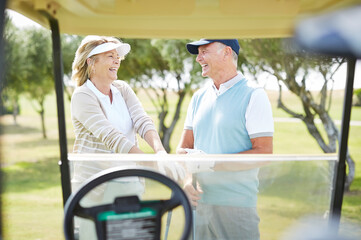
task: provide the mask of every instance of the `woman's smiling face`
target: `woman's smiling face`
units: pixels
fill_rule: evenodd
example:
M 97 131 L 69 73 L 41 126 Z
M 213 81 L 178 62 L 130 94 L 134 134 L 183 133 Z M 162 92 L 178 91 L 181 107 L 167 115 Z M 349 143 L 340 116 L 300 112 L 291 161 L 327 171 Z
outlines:
M 113 81 L 117 79 L 117 72 L 119 68 L 121 59 L 118 54 L 118 53 L 115 49 L 110 51 L 99 54 L 97 56 L 95 60 L 94 67 L 93 76 L 99 78 L 106 79 L 110 79 L 108 80 Z

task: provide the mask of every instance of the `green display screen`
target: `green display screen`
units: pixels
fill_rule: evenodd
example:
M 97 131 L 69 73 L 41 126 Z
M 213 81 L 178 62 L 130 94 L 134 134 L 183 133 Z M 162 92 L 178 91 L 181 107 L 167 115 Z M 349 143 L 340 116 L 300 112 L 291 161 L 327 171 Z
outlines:
M 103 212 L 99 214 L 98 215 L 98 221 L 116 220 L 129 219 L 136 218 L 140 218 L 156 216 L 156 212 L 154 209 L 150 208 L 142 208 L 139 212 L 135 212 L 119 213 L 121 214 L 116 213 L 113 211 Z

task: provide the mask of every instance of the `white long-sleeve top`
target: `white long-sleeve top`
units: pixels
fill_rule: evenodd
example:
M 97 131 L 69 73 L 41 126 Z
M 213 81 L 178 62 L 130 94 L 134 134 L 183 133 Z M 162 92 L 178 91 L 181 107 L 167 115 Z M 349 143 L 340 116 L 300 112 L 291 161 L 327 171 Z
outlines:
M 128 153 L 133 146 L 137 144 L 136 140 L 132 141 L 129 140 L 124 133 L 123 133 L 108 120 L 105 113 L 103 104 L 99 100 L 92 90 L 85 83 L 74 91 L 71 102 L 71 115 L 75 133 L 75 140 L 73 152 L 78 153 Z M 114 81 L 112 85 L 118 89 L 122 96 L 128 109 L 129 114 L 133 124 L 134 131 L 144 138 L 146 132 L 150 130 L 156 131 L 154 124 L 150 117 L 146 114 L 140 102 L 131 88 L 126 82 L 118 80 L 119 81 Z
M 71 116 L 75 134 L 75 140 L 73 150 L 74 153 L 128 153 L 133 146 L 137 146 L 136 133 L 138 133 L 143 139 L 147 131 L 152 130 L 156 131 L 154 124 L 150 117 L 145 112 L 134 92 L 126 82 L 118 80 L 112 83 L 112 87 L 116 87 L 124 101 L 128 112 L 124 115 L 131 118 L 134 134 L 127 134 L 120 131 L 118 127 L 113 124 L 108 118 L 106 113 L 104 104 L 88 86 L 84 84 L 76 89 L 73 94 L 71 101 Z M 82 182 L 97 173 L 105 169 L 120 165 L 115 162 L 94 161 L 89 162 L 74 163 L 74 169 L 73 182 Z M 101 195 L 103 189 L 99 189 L 94 192 L 97 195 Z M 134 139 L 128 139 L 129 136 L 134 136 Z

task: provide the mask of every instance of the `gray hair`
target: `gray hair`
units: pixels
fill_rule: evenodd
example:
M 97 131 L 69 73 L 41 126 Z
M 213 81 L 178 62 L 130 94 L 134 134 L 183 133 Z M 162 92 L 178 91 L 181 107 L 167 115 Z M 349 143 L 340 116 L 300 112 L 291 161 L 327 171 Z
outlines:
M 233 62 L 237 68 L 238 56 L 236 52 L 232 50 L 232 56 Z M 219 50 L 223 49 L 228 46 L 220 42 L 215 42 L 218 44 L 219 48 Z

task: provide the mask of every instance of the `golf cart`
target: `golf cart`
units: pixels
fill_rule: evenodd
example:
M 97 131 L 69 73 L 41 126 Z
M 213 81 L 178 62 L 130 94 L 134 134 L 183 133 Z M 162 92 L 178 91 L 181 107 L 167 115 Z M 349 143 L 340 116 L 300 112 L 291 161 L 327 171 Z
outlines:
M 356 5 L 359 1 L 342 1 L 324 0 L 320 1 L 296 0 L 285 1 L 273 0 L 251 1 L 221 0 L 189 0 L 181 1 L 173 0 L 135 1 L 120 0 L 116 1 L 87 1 L 77 0 L 73 1 L 47 0 L 10 0 L 1 2 L 1 30 L 3 30 L 3 15 L 5 6 L 26 16 L 52 30 L 54 71 L 57 101 L 59 134 L 61 182 L 62 186 L 64 206 L 74 190 L 72 184 L 74 164 L 81 162 L 116 162 L 129 161 L 133 162 L 144 161 L 158 161 L 157 156 L 145 156 L 141 155 L 127 156 L 116 154 L 95 159 L 99 156 L 76 156 L 68 153 L 63 93 L 63 79 L 62 60 L 60 44 L 60 33 L 84 35 L 92 34 L 117 36 L 125 38 L 165 38 L 169 39 L 192 38 L 197 39 L 206 36 L 210 38 L 248 38 L 289 37 L 293 35 L 296 23 L 302 18 Z M 302 196 L 303 204 L 313 206 L 297 215 L 297 219 L 308 214 L 322 215 L 327 219 L 332 219 L 336 233 L 339 226 L 344 189 L 345 165 L 351 108 L 356 57 L 352 52 L 345 52 L 349 58 L 340 143 L 338 155 L 312 156 L 280 156 L 276 155 L 268 156 L 210 156 L 206 158 L 198 156 L 167 156 L 161 161 L 176 161 L 185 163 L 189 161 L 213 161 L 236 162 L 268 161 L 272 163 L 260 169 L 259 178 L 260 183 L 259 206 L 265 206 L 260 211 L 261 219 L 273 216 L 265 214 L 271 211 L 274 206 L 267 206 L 268 200 L 276 194 L 290 201 Z M 311 184 L 302 187 L 302 183 L 311 183 L 316 181 L 318 185 L 313 188 Z M 293 169 L 303 169 L 304 173 L 292 174 Z M 289 180 L 289 175 L 300 176 L 293 182 Z M 311 44 L 307 46 L 315 51 L 319 50 Z M 318 172 L 324 172 L 320 180 Z M 333 53 L 343 55 L 345 51 Z M 171 195 L 173 191 L 169 190 L 167 194 Z M 287 204 L 283 204 L 283 208 L 287 209 Z M 281 189 L 289 189 L 286 193 Z M 327 48 L 320 51 L 327 52 Z M 80 186 L 85 183 L 76 183 Z

